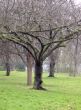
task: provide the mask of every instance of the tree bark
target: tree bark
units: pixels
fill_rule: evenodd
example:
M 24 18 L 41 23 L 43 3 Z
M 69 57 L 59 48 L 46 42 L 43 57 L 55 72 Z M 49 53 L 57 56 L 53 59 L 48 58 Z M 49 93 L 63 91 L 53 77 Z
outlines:
M 31 53 L 27 53 L 27 84 L 28 86 L 32 85 L 32 71 L 33 63 L 33 59 L 31 55 L 29 54 Z
M 10 76 L 10 64 L 8 63 L 6 63 L 6 76 Z
M 49 68 L 49 77 L 54 77 L 55 69 L 56 62 L 58 59 L 58 55 L 59 49 L 55 50 L 54 53 L 53 51 L 49 57 L 50 61 Z
M 53 60 L 51 60 L 50 64 L 49 77 L 54 77 L 55 69 L 55 61 Z
M 29 64 L 27 67 L 27 84 L 28 86 L 32 85 L 32 68 L 31 64 L 28 63 L 32 63 L 30 62 L 27 63 Z
M 43 86 L 42 88 L 42 81 L 43 83 L 42 78 L 43 66 L 42 68 L 43 64 L 41 61 L 36 61 L 35 64 L 35 73 L 34 84 L 34 88 L 38 90 L 44 90 Z
M 49 77 L 54 77 L 55 69 L 55 59 L 56 61 L 55 57 L 56 59 L 55 53 L 52 53 L 49 58 L 50 58 L 49 71 Z
M 11 54 L 7 51 L 6 50 L 5 62 L 6 74 L 6 76 L 10 76 L 10 55 L 8 54 Z

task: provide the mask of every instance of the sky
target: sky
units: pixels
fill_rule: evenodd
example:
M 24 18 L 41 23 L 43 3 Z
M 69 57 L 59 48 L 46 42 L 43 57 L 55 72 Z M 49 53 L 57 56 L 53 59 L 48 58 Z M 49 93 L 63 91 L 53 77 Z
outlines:
M 74 0 L 77 5 L 80 4 L 81 4 L 81 0 Z

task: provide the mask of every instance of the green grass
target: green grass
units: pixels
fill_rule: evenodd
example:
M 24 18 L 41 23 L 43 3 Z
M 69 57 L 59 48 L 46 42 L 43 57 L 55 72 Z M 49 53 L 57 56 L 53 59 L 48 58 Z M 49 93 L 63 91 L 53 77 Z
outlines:
M 48 91 L 39 91 L 31 89 L 31 87 L 26 86 L 26 73 L 22 72 L 12 72 L 11 76 L 8 77 L 3 74 L 5 74 L 4 72 L 0 72 L 0 110 L 81 110 L 81 77 L 76 77 L 76 78 L 63 75 L 56 75 L 56 78 L 50 78 L 45 75 L 43 76 L 44 86 L 47 90 Z

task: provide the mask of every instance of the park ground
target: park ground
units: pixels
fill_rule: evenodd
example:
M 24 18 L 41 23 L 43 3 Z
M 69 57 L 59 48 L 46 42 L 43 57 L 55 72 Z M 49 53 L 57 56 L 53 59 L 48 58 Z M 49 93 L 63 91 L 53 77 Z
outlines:
M 43 79 L 44 83 L 43 86 L 48 90 L 46 91 L 33 90 L 32 87 L 28 87 L 26 84 L 26 73 L 24 72 L 16 72 L 16 71 L 11 73 L 11 76 L 7 77 L 6 75 L 5 77 L 5 72 L 0 72 L 0 110 L 81 110 L 81 77 L 69 77 L 68 75 L 60 74 L 56 74 L 56 77 L 54 78 L 49 78 L 47 74 L 44 74 Z

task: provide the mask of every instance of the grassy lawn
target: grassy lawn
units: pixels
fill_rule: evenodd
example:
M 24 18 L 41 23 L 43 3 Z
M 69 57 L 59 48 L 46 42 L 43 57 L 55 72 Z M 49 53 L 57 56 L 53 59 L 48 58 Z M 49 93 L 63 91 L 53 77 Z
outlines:
M 56 75 L 56 78 L 50 78 L 45 75 L 43 76 L 44 86 L 47 90 L 48 91 L 39 91 L 31 89 L 31 87 L 27 87 L 26 84 L 26 73 L 22 72 L 12 72 L 11 76 L 7 77 L 4 74 L 4 72 L 0 72 L 0 110 L 81 110 L 81 77 L 77 77 L 75 78 L 62 75 Z

